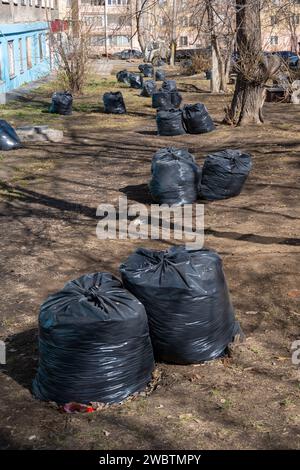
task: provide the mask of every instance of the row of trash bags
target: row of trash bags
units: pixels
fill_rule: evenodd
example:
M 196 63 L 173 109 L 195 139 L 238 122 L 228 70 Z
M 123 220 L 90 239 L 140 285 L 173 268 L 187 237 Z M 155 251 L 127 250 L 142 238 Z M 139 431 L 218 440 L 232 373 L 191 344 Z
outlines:
M 211 154 L 206 157 L 202 169 L 197 165 L 193 155 L 189 153 L 187 149 L 178 149 L 174 147 L 160 149 L 156 152 L 152 160 L 151 171 L 151 179 L 149 183 L 149 190 L 153 200 L 160 204 L 176 205 L 191 204 L 197 201 L 198 198 L 209 200 L 218 200 L 225 199 L 239 195 L 248 176 L 252 167 L 252 159 L 250 155 L 237 150 L 228 149 Z
M 157 125 L 158 135 L 163 136 L 172 136 L 181 135 L 186 133 L 195 134 L 202 134 L 214 131 L 215 130 L 215 126 L 211 117 L 205 105 L 201 103 L 186 105 L 181 109 L 176 109 L 172 108 L 167 110 L 159 109 L 157 112 L 156 121 Z M 173 95 L 171 93 L 167 95 Z
M 144 389 L 151 380 L 155 360 L 178 364 L 192 364 L 215 359 L 224 355 L 228 346 L 241 331 L 235 317 L 222 267 L 222 260 L 216 252 L 206 249 L 189 251 L 184 246 L 162 251 L 156 251 L 140 248 L 119 267 L 123 283 L 110 273 L 89 274 L 67 283 L 61 291 L 49 297 L 41 307 L 39 318 L 39 367 L 33 383 L 33 393 L 37 398 L 62 404 L 73 402 L 86 404 L 92 402 L 114 403 L 123 401 L 126 397 Z
M 20 140 L 14 128 L 5 120 L 0 120 L 0 150 L 2 151 L 6 151 L 18 149 L 22 147 L 21 141 Z
M 116 76 L 118 82 L 123 83 L 129 86 L 131 86 L 131 76 L 135 77 L 137 75 L 140 77 L 138 82 L 143 82 L 143 78 L 142 76 L 150 78 L 155 78 L 156 81 L 161 81 L 165 80 L 166 74 L 164 70 L 160 68 L 155 71 L 155 74 L 152 64 L 141 64 L 140 66 L 139 64 L 139 69 L 142 74 L 142 75 L 134 73 L 130 72 L 126 70 L 119 71 Z

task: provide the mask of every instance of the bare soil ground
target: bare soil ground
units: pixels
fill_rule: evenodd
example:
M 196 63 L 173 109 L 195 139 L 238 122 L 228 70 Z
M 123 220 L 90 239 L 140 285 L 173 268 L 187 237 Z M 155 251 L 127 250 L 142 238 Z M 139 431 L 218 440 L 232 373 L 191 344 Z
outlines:
M 113 78 L 91 82 L 84 96 L 75 100 L 75 113 L 68 117 L 45 114 L 54 84 L 34 91 L 30 97 L 1 108 L 1 117 L 16 125 L 48 123 L 65 131 L 65 141 L 60 144 L 28 144 L 21 150 L 3 153 L 0 157 L 1 199 L 1 290 L 0 337 L 8 343 L 8 361 L 0 373 L 1 426 L 0 449 L 285 449 L 300 448 L 300 369 L 291 363 L 291 343 L 300 338 L 299 283 L 300 242 L 299 231 L 299 197 L 300 107 L 288 104 L 266 104 L 265 109 L 266 123 L 260 127 L 232 128 L 221 124 L 224 106 L 230 101 L 230 96 L 214 96 L 205 91 L 206 84 L 196 78 L 178 77 L 179 88 L 184 90 L 184 103 L 204 101 L 217 124 L 217 131 L 207 135 L 187 135 L 170 138 L 156 136 L 155 114 L 149 99 L 139 97 L 139 91 L 122 88 L 128 109 L 128 116 L 108 116 L 102 113 L 101 94 L 107 90 L 120 88 Z M 37 339 L 37 322 L 39 306 L 47 295 L 61 288 L 65 282 L 87 272 L 110 271 L 118 275 L 118 265 L 138 246 L 164 248 L 169 244 L 159 241 L 101 241 L 96 238 L 96 206 L 102 202 L 117 203 L 119 195 L 125 193 L 131 201 L 151 203 L 147 190 L 152 155 L 158 148 L 171 145 L 188 147 L 201 165 L 208 152 L 230 147 L 243 149 L 252 153 L 255 167 L 240 196 L 229 200 L 205 204 L 206 232 L 205 244 L 221 253 L 236 313 L 246 336 L 244 343 L 233 348 L 232 357 L 197 366 L 158 365 L 162 375 L 158 389 L 150 397 L 141 397 L 126 404 L 89 415 L 63 415 L 48 404 L 37 401 L 31 395 L 30 387 L 38 362 Z

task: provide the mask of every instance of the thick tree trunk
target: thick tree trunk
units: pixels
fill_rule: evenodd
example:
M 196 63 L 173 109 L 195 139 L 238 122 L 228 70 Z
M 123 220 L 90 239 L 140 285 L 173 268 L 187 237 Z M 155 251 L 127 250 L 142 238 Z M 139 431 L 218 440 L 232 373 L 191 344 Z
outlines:
M 238 67 L 238 75 L 234 94 L 230 108 L 224 121 L 236 125 L 259 124 L 263 122 L 262 112 L 265 96 L 264 79 L 260 80 L 259 67 L 260 69 L 261 39 L 260 10 L 260 0 L 236 0 L 236 7 L 237 11 L 236 15 L 238 31 L 237 36 L 237 44 L 240 63 Z
M 243 78 L 242 80 L 238 77 L 234 94 L 230 110 L 229 110 L 225 119 L 226 122 L 231 124 L 238 125 L 260 124 L 264 122 L 263 117 L 262 110 L 265 99 L 265 90 L 264 85 L 253 83 L 247 83 Z

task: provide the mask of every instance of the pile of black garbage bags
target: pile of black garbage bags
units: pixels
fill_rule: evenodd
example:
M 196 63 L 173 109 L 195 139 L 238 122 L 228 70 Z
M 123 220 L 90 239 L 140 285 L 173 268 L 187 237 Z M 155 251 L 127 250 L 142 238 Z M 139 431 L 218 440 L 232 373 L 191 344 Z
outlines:
M 190 105 L 185 105 L 181 110 L 180 107 L 182 100 L 182 96 L 177 89 L 176 81 L 172 80 L 165 80 L 162 85 L 161 89 L 152 94 L 152 107 L 157 109 L 157 115 L 156 120 L 157 124 L 158 134 L 162 136 L 170 136 L 181 135 L 186 133 L 195 134 L 201 134 L 211 132 L 215 129 L 215 125 L 204 104 L 198 103 Z
M 163 251 L 139 249 L 120 266 L 122 282 L 110 273 L 104 272 L 86 275 L 67 283 L 63 289 L 47 299 L 41 307 L 39 318 L 39 367 L 33 383 L 33 393 L 37 398 L 62 404 L 73 402 L 86 404 L 91 402 L 112 403 L 121 402 L 129 396 L 145 389 L 151 380 L 155 360 L 178 364 L 191 364 L 222 357 L 235 336 L 241 332 L 235 317 L 222 267 L 222 261 L 216 252 L 204 249 L 190 251 L 183 247 L 178 247 Z
M 189 153 L 187 149 L 178 149 L 174 147 L 160 149 L 156 152 L 152 160 L 151 171 L 151 179 L 149 185 L 149 189 L 153 200 L 160 204 L 176 205 L 191 204 L 197 201 L 197 199 L 218 200 L 224 199 L 236 196 L 240 193 L 245 182 L 252 168 L 252 157 L 248 154 L 237 150 L 229 149 L 213 153 L 206 157 L 202 168 L 197 165 L 193 156 Z

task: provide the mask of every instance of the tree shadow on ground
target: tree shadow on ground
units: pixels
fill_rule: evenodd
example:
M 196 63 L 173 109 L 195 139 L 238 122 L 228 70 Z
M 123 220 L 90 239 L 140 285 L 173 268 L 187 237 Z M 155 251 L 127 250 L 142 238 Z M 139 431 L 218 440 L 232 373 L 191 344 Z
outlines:
M 133 200 L 139 203 L 148 204 L 154 203 L 153 202 L 147 184 L 140 184 L 138 185 L 130 185 L 123 188 L 120 188 L 119 191 L 123 193 L 131 200 Z
M 31 384 L 36 372 L 38 361 L 38 328 L 34 328 L 9 336 L 5 341 L 7 345 L 7 364 L 5 365 L 3 370 L 4 374 L 12 378 L 17 383 L 31 391 Z

